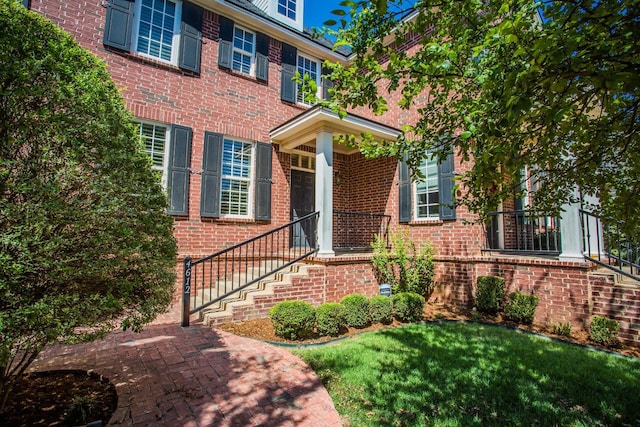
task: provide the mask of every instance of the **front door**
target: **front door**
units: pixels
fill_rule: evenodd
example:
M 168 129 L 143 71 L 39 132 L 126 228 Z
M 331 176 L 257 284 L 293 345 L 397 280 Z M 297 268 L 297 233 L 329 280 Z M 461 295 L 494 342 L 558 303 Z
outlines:
M 303 217 L 315 211 L 315 173 L 291 169 L 291 198 L 290 202 L 291 208 L 291 219 L 292 221 Z M 291 237 L 291 246 L 308 246 L 313 247 L 315 244 L 315 236 L 313 232 L 311 221 L 305 221 L 302 223 L 296 224 L 293 235 Z

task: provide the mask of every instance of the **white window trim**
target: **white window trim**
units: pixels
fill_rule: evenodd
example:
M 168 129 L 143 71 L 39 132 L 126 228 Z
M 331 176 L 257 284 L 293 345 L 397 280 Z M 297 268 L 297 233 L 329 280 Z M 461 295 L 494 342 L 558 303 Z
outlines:
M 256 32 L 247 29 L 241 26 L 234 24 L 232 44 L 231 59 L 231 69 L 236 72 L 247 75 L 255 76 L 256 64 Z M 235 45 L 235 29 L 239 29 L 247 33 L 253 34 L 252 52 L 250 52 L 236 48 Z M 250 54 L 250 68 L 249 73 L 245 73 L 240 70 L 235 70 L 233 67 L 233 56 L 234 52 L 238 52 L 242 54 Z
M 310 56 L 304 54 L 298 53 L 296 60 L 296 71 L 299 72 L 298 64 L 299 58 L 303 58 L 315 63 L 317 68 L 316 79 L 316 84 L 317 88 L 316 95 L 317 98 L 322 98 L 322 93 L 321 80 L 322 70 L 320 61 Z M 298 100 L 299 91 L 299 87 L 300 86 L 296 85 L 296 102 L 301 105 L 308 106 L 312 106 L 316 104 L 306 103 L 308 102 Z M 304 75 L 301 75 L 300 78 L 304 78 Z
M 295 22 L 297 21 L 298 13 L 299 13 L 298 8 L 299 5 L 297 0 L 293 0 L 295 7 L 294 14 L 295 12 L 295 18 L 292 18 L 285 14 L 282 14 L 279 10 L 279 0 L 276 0 L 275 3 L 276 11 L 278 15 L 285 19 Z M 289 10 L 288 5 L 285 5 L 285 10 Z M 287 2 L 292 0 L 285 0 L 286 4 Z
M 143 119 L 136 118 L 135 123 L 140 125 L 144 124 L 163 127 L 165 128 L 165 143 L 163 155 L 163 166 L 156 166 L 152 164 L 152 170 L 157 171 L 161 171 L 161 182 L 162 186 L 166 191 L 168 182 L 168 176 L 169 154 L 171 143 L 170 136 L 171 138 L 171 125 L 165 123 L 155 122 Z M 141 129 L 138 133 L 139 138 L 143 138 L 142 137 Z
M 255 157 L 256 153 L 256 144 L 253 142 L 229 136 L 223 136 L 223 143 L 220 174 L 220 193 L 218 202 L 220 207 L 220 218 L 239 219 L 252 219 L 254 215 L 255 182 L 256 176 L 256 161 Z M 248 179 L 249 185 L 247 192 L 248 194 L 247 215 L 231 214 L 222 214 L 222 183 L 224 179 L 238 179 L 243 180 L 245 179 L 226 175 L 223 174 L 222 164 L 224 156 L 224 140 L 229 140 L 251 145 L 251 156 L 250 175 Z
M 437 216 L 420 217 L 419 215 L 417 187 L 420 182 L 413 181 L 412 186 L 412 191 L 413 211 L 413 215 L 414 221 L 419 222 L 434 222 L 441 221 L 440 214 L 440 188 L 439 181 L 437 181 L 438 197 L 438 211 Z M 439 180 L 439 176 L 437 174 L 437 180 Z M 437 168 L 437 161 L 436 166 Z
M 180 32 L 182 5 L 182 0 L 172 0 L 176 5 L 176 11 L 174 19 L 174 25 L 171 52 L 171 60 L 169 61 L 162 58 L 150 55 L 142 52 L 138 52 L 138 48 L 141 12 L 142 4 L 142 0 L 136 0 L 133 24 L 132 38 L 133 36 L 132 45 L 132 52 L 138 55 L 158 61 L 174 65 L 178 65 L 180 38 Z

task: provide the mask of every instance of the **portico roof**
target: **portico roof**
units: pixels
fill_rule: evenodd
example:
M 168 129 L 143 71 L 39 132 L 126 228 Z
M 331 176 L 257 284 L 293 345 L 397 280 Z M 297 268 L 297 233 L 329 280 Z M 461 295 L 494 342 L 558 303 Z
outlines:
M 340 135 L 355 135 L 357 139 L 363 134 L 371 134 L 375 140 L 396 141 L 402 131 L 350 113 L 345 117 L 341 119 L 337 113 L 321 106 L 317 105 L 288 120 L 270 131 L 270 137 L 273 142 L 280 145 L 283 152 L 291 151 L 302 145 L 315 146 L 317 134 L 322 131 L 332 133 L 336 137 Z M 350 154 L 357 152 L 357 147 L 350 147 L 334 142 L 334 151 L 339 153 Z

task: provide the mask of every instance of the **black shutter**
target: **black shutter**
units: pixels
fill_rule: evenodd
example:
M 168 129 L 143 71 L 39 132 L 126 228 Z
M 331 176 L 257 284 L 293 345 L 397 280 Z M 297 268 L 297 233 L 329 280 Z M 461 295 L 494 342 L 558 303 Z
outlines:
M 203 8 L 190 2 L 184 1 L 182 9 L 182 16 L 180 42 L 179 60 L 178 64 L 180 68 L 198 73 L 200 72 L 200 64 L 202 40 L 202 30 Z
M 219 16 L 219 39 L 218 62 L 218 66 L 226 68 L 232 68 L 232 49 L 234 26 L 234 21 L 223 16 Z
M 442 220 L 455 220 L 456 218 L 455 197 L 453 192 L 454 190 L 454 179 L 455 175 L 454 170 L 454 154 L 450 152 L 446 159 L 438 165 L 439 184 L 440 218 Z
M 30 9 L 30 0 L 22 0 L 22 4 L 26 9 Z
M 281 87 L 281 99 L 285 101 L 295 103 L 296 101 L 296 90 L 297 84 L 292 80 L 295 76 L 297 68 L 297 49 L 293 46 L 283 43 L 282 44 L 282 64 Z
M 399 161 L 399 223 L 411 222 L 411 179 L 408 166 L 406 160 L 406 155 L 400 163 Z
M 324 100 L 330 100 L 331 96 L 328 90 L 334 87 L 334 83 L 331 79 L 327 78 L 331 71 L 327 68 L 326 67 L 322 67 L 322 95 Z
M 222 154 L 223 144 L 223 135 L 219 133 L 215 133 L 206 131 L 204 138 L 203 169 L 202 177 L 201 194 L 200 213 L 201 217 L 210 218 L 215 218 L 220 216 L 220 187 Z
M 171 144 L 169 157 L 168 180 L 169 207 L 168 213 L 172 215 L 188 215 L 188 204 L 190 169 L 192 130 L 191 128 L 177 125 L 173 125 L 171 133 Z
M 268 61 L 269 53 L 269 36 L 259 32 L 257 32 L 256 37 L 256 78 L 263 81 L 268 82 L 268 77 L 269 65 Z
M 272 148 L 271 144 L 258 142 L 256 148 L 256 157 L 257 161 L 256 165 L 255 210 L 255 220 L 271 220 L 271 174 Z
M 109 0 L 107 4 L 107 10 L 104 35 L 103 40 L 104 45 L 123 50 L 129 51 L 131 46 L 132 20 L 133 19 L 134 1 L 126 0 Z

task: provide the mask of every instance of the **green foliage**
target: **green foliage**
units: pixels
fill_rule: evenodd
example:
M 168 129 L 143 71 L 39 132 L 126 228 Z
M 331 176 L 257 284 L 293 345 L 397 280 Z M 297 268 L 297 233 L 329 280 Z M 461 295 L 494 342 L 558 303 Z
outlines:
M 377 323 L 388 324 L 392 322 L 393 316 L 393 309 L 392 300 L 388 297 L 382 296 L 380 295 L 369 298 L 370 312 L 370 318 L 373 323 Z
M 23 372 L 47 343 L 90 341 L 120 326 L 137 330 L 163 312 L 171 301 L 175 280 L 176 245 L 172 233 L 172 219 L 166 214 L 167 198 L 159 180 L 155 175 L 118 89 L 110 78 L 104 63 L 78 45 L 70 35 L 60 30 L 50 21 L 10 0 L 0 0 L 0 162 L 0 403 L 11 388 L 10 379 Z
M 521 173 L 525 166 L 530 166 L 539 190 L 532 195 L 533 206 L 550 215 L 557 214 L 562 203 L 575 199 L 577 186 L 583 194 L 597 195 L 601 203 L 598 209 L 608 218 L 620 220 L 624 232 L 638 241 L 640 234 L 640 200 L 635 183 L 640 181 L 640 138 L 638 114 L 640 99 L 640 44 L 639 9 L 636 2 L 625 1 L 575 2 L 533 2 L 526 0 L 498 0 L 459 2 L 389 0 L 382 8 L 379 1 L 345 1 L 340 26 L 325 30 L 337 40 L 337 45 L 351 47 L 354 59 L 347 64 L 325 63 L 332 71 L 330 78 L 335 84 L 331 100 L 322 104 L 343 113 L 348 109 L 365 106 L 378 115 L 389 109 L 387 99 L 398 99 L 396 108 L 418 111 L 417 119 L 403 127 L 403 133 L 397 141 L 380 142 L 366 137 L 356 142 L 360 151 L 369 157 L 409 155 L 409 167 L 415 171 L 428 150 L 435 150 L 442 158 L 453 149 L 465 161 L 473 161 L 472 166 L 459 177 L 459 184 L 469 190 L 458 200 L 483 217 L 513 195 L 525 178 Z M 408 51 L 396 51 L 393 46 L 407 46 L 407 40 L 416 40 L 414 34 L 421 35 L 416 47 Z M 416 9 L 411 19 L 401 20 L 412 6 Z M 343 141 L 354 141 L 346 134 Z
M 344 306 L 346 313 L 346 322 L 348 326 L 358 328 L 363 328 L 369 325 L 370 321 L 369 312 L 369 300 L 361 294 L 352 294 L 346 296 L 341 300 L 341 304 Z
M 606 346 L 615 346 L 618 342 L 617 336 L 620 326 L 618 322 L 612 319 L 600 316 L 593 316 L 590 327 L 589 338 L 596 343 Z
M 551 332 L 556 335 L 568 337 L 572 336 L 571 335 L 572 326 L 570 322 L 555 322 L 551 324 Z
M 304 301 L 295 300 L 293 301 L 283 301 L 271 307 L 269 314 L 276 335 L 283 338 L 292 340 L 308 338 L 313 335 L 316 319 L 315 309 L 308 302 Z
M 429 297 L 433 291 L 434 284 L 435 265 L 433 259 L 433 248 L 429 242 L 425 242 L 419 250 L 414 242 L 410 240 L 406 232 L 400 231 L 392 235 L 393 253 L 387 248 L 386 241 L 377 235 L 372 245 L 374 251 L 372 261 L 379 282 L 391 284 L 392 293 L 405 292 L 412 292 Z
M 319 306 L 316 310 L 317 331 L 319 335 L 338 336 L 346 323 L 346 311 L 344 306 L 339 303 L 326 303 Z
M 640 364 L 637 359 L 592 351 L 584 347 L 542 338 L 536 335 L 492 325 L 468 322 L 429 322 L 365 334 L 337 344 L 301 351 L 302 357 L 320 377 L 343 420 L 354 426 L 399 426 L 414 427 L 437 426 L 636 426 L 640 415 Z
M 509 294 L 509 299 L 505 305 L 504 314 L 506 319 L 519 323 L 526 324 L 532 324 L 534 319 L 535 311 L 539 302 L 539 298 L 537 296 L 530 294 L 526 294 L 514 292 L 514 293 Z
M 477 278 L 476 305 L 480 312 L 491 314 L 495 314 L 500 310 L 504 299 L 505 287 L 505 282 L 504 278 L 493 276 L 481 276 Z
M 393 294 L 392 299 L 393 307 L 395 316 L 401 321 L 409 322 L 422 321 L 425 302 L 425 298 L 419 294 L 408 292 L 402 292 L 404 293 Z
M 96 404 L 95 400 L 89 396 L 75 396 L 68 410 L 65 415 L 65 422 L 72 425 L 86 424 L 87 421 L 95 421 L 86 419 Z

